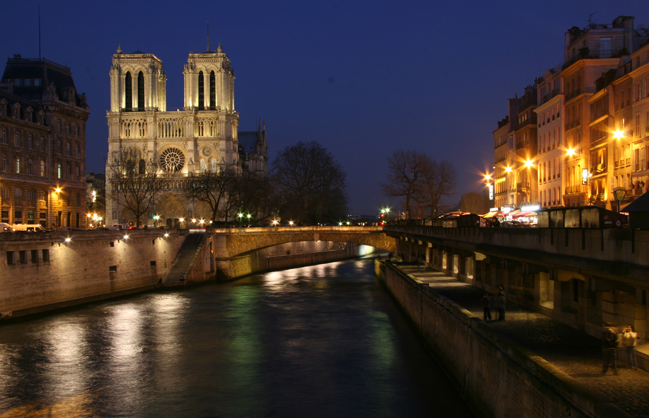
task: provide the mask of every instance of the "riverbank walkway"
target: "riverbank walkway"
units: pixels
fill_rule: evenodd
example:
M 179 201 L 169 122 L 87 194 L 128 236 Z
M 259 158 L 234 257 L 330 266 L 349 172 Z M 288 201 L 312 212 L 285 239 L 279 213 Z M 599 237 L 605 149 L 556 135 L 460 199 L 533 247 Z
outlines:
M 496 320 L 496 310 L 492 308 L 491 315 L 494 320 L 486 321 L 493 329 L 495 334 L 504 336 L 540 356 L 590 390 L 635 417 L 649 418 L 649 372 L 642 370 L 629 368 L 625 361 L 626 355 L 622 348 L 618 353 L 618 374 L 614 375 L 611 369 L 603 376 L 602 371 L 602 357 L 600 340 L 551 318 L 547 316 L 507 302 L 505 320 L 501 321 Z M 397 263 L 400 269 L 411 275 L 419 282 L 428 284 L 433 291 L 451 300 L 470 312 L 476 317 L 483 319 L 482 298 L 486 291 L 438 271 L 421 266 Z M 642 344 L 637 347 L 638 352 L 649 354 L 649 344 Z

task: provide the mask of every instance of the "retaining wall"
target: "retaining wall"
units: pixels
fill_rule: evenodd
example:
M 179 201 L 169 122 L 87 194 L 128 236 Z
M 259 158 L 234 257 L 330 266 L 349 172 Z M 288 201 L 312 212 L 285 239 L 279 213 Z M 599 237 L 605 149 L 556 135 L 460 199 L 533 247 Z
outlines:
M 4 235 L 0 241 L 0 313 L 4 316 L 19 316 L 151 289 L 167 274 L 185 238 L 185 234 L 173 233 L 164 238 L 164 230 L 130 231 L 79 231 Z
M 429 348 L 478 414 L 485 417 L 505 418 L 516 417 L 584 417 L 597 418 L 630 417 L 626 413 L 611 403 L 604 402 L 573 379 L 530 351 L 503 337 L 496 337 L 489 326 L 466 310 L 444 297 L 435 293 L 425 284 L 421 284 L 390 262 L 376 260 L 375 272 L 412 320 Z

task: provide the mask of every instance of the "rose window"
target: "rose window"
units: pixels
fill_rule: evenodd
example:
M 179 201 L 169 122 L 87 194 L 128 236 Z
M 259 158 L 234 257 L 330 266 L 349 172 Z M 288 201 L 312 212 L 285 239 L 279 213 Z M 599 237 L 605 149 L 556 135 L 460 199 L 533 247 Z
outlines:
M 162 153 L 160 159 L 161 168 L 165 171 L 171 173 L 178 172 L 183 168 L 184 164 L 184 154 L 179 149 L 175 148 L 169 148 Z

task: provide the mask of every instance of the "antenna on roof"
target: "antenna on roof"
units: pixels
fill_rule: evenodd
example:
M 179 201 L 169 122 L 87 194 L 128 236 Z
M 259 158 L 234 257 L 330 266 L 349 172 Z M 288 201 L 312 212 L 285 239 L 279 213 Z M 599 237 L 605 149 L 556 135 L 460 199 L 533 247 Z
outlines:
M 38 30 L 39 36 L 39 52 L 38 57 L 40 61 L 41 57 L 41 31 L 40 12 L 40 4 L 39 2 L 38 13 L 38 26 L 39 32 Z
M 596 14 L 597 13 L 599 12 L 594 12 L 590 14 L 589 15 L 589 20 L 588 18 L 589 27 L 594 24 L 593 19 L 592 21 L 592 16 Z
M 210 51 L 210 47 L 209 32 L 209 21 L 207 21 L 207 49 L 208 53 Z

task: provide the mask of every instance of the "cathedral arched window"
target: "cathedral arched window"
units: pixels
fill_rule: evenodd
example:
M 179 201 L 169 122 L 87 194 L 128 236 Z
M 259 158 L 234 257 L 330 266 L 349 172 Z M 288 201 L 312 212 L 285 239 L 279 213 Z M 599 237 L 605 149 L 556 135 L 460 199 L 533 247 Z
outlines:
M 216 108 L 215 89 L 215 75 L 214 71 L 211 71 L 210 76 L 210 109 L 214 110 Z
M 210 162 L 211 164 L 211 172 L 213 173 L 217 173 L 217 163 L 216 159 L 212 158 Z
M 204 76 L 202 71 L 200 71 L 198 77 L 198 106 L 199 110 L 204 110 L 205 106 L 204 101 Z
M 201 159 L 200 162 L 200 173 L 205 173 L 207 169 L 206 166 L 206 161 L 203 159 Z
M 125 110 L 130 111 L 132 108 L 132 80 L 131 73 L 127 72 L 125 76 Z
M 144 111 L 145 105 L 145 99 L 144 76 L 142 71 L 140 71 L 138 75 L 138 111 Z
M 138 170 L 140 175 L 144 175 L 146 172 L 146 163 L 144 159 L 140 159 L 139 161 L 139 165 Z

